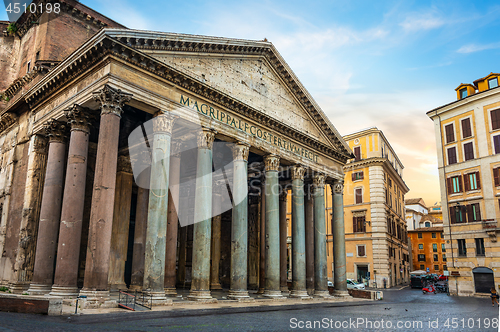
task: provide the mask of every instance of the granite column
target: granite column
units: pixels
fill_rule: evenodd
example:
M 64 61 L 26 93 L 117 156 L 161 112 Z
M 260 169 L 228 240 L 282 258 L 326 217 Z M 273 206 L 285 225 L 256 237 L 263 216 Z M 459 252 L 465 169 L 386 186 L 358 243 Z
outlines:
M 288 228 L 287 211 L 287 201 L 288 191 L 284 185 L 281 191 L 279 198 L 279 217 L 280 221 L 279 225 L 280 257 L 280 290 L 288 295 L 289 291 L 287 281 L 288 277 L 287 272 L 287 259 L 288 255 L 287 246 Z
M 313 295 L 314 291 L 314 236 L 315 232 L 314 225 L 314 202 L 312 196 L 311 190 L 312 186 L 310 184 L 306 184 L 305 189 L 305 227 L 306 249 L 306 288 L 309 295 Z
M 332 185 L 333 215 L 334 263 L 334 294 L 338 296 L 348 296 L 346 274 L 346 262 L 345 239 L 344 217 L 343 202 L 343 181 L 337 181 Z
M 314 219 L 315 235 L 314 239 L 315 251 L 314 258 L 315 256 L 315 291 L 314 296 L 319 297 L 329 297 L 327 281 L 327 266 L 326 243 L 326 232 L 325 209 L 325 199 L 324 195 L 325 177 L 322 173 L 316 173 L 313 180 L 314 192 L 313 196 L 314 202 Z

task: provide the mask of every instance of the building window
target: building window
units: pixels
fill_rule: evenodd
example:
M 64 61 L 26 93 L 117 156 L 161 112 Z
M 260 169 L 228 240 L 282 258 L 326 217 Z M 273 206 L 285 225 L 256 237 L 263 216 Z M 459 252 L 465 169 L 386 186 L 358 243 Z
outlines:
M 467 138 L 472 136 L 472 132 L 470 118 L 466 118 L 461 121 L 462 129 L 462 134 L 463 138 Z
M 425 266 L 421 264 L 420 266 L 420 270 L 424 270 L 425 268 Z
M 418 234 L 418 238 L 421 239 L 422 238 L 422 234 L 420 231 Z
M 430 222 L 425 222 L 425 227 L 430 227 L 431 226 Z
M 462 176 L 460 175 L 452 177 L 451 177 L 447 179 L 448 190 L 448 194 L 451 194 L 460 193 L 463 191 L 462 184 Z
M 433 254 L 433 260 L 436 262 L 440 261 L 439 260 L 438 254 Z
M 460 97 L 461 99 L 466 98 L 468 93 L 467 94 L 467 90 L 468 89 L 464 88 L 459 90 L 460 93 Z
M 357 251 L 358 257 L 366 257 L 365 246 L 366 245 L 358 245 L 357 247 Z
M 498 168 L 493 169 L 494 180 L 494 184 L 496 187 L 500 186 L 500 167 Z
M 492 130 L 500 129 L 500 109 L 496 109 L 496 110 L 491 111 L 491 114 Z
M 355 147 L 354 149 L 355 161 L 357 161 L 361 160 L 361 147 Z
M 445 244 L 443 243 L 441 244 L 442 252 L 446 252 Z
M 473 142 L 468 142 L 463 145 L 464 149 L 464 157 L 465 161 L 471 160 L 474 159 Z
M 362 188 L 355 188 L 355 203 L 358 204 L 362 203 L 363 201 Z
M 457 162 L 457 160 L 456 147 L 452 147 L 447 149 L 448 159 L 448 163 L 449 165 L 458 163 Z
M 365 216 L 359 216 L 357 217 L 353 217 L 353 232 L 355 233 L 364 232 L 362 233 L 366 232 L 366 229 Z
M 437 249 L 437 243 L 433 243 L 432 245 L 433 249 L 433 252 L 437 252 L 438 250 L 437 251 L 438 247 Z
M 450 209 L 450 215 L 451 223 L 453 224 L 458 223 L 462 223 L 466 222 L 467 208 L 466 206 L 462 205 L 458 206 L 452 206 L 448 209 Z
M 423 250 L 424 248 L 423 249 L 423 244 L 418 244 L 418 246 L 419 250 Z
M 476 256 L 485 256 L 484 238 L 477 238 L 475 239 L 476 247 Z
M 453 124 L 448 124 L 450 125 L 446 125 L 445 127 L 446 143 L 448 144 L 455 141 L 454 132 L 454 128 Z
M 440 234 L 440 238 L 444 238 L 444 235 L 442 231 Z
M 425 262 L 425 254 L 418 254 L 418 259 L 419 263 L 420 261 Z
M 364 175 L 363 171 L 359 171 L 361 172 L 353 172 L 352 175 L 352 181 L 360 180 L 364 179 Z
M 479 203 L 475 203 L 467 206 L 468 222 L 474 222 L 481 221 L 481 216 Z
M 464 183 L 465 191 L 468 191 L 481 189 L 479 172 L 475 172 L 473 173 L 465 174 L 464 177 Z
M 431 235 L 433 239 L 437 238 L 436 232 L 435 234 L 434 231 Z
M 458 255 L 463 257 L 467 256 L 466 243 L 465 239 L 459 239 L 457 240 L 458 248 Z
M 497 87 L 498 87 L 498 78 L 491 78 L 493 79 L 489 79 L 488 82 L 489 89 L 491 89 Z
M 446 254 L 442 254 L 442 261 L 444 262 L 448 261 L 446 259 Z
M 435 271 L 439 271 L 439 265 L 434 265 L 434 269 Z

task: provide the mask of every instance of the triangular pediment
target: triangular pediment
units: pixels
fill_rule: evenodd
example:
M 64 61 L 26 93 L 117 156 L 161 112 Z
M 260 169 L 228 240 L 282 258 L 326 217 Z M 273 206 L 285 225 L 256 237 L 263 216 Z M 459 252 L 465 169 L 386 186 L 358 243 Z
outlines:
M 294 128 L 325 144 L 330 145 L 328 139 L 311 117 L 298 102 L 296 97 L 289 90 L 264 58 L 219 57 L 199 55 L 195 56 L 174 54 L 166 52 L 152 52 L 151 56 L 180 71 L 203 82 L 208 85 L 266 114 L 276 120 Z

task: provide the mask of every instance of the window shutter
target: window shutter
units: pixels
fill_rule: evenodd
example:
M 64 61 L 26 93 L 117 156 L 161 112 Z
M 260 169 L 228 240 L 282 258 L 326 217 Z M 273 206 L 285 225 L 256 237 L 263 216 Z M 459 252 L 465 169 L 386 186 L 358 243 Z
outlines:
M 354 233 L 357 232 L 357 217 L 353 217 L 353 231 Z
M 469 174 L 465 174 L 464 177 L 464 183 L 465 191 L 469 191 L 470 189 Z
M 481 220 L 480 205 L 478 202 L 476 205 L 476 216 L 475 216 L 477 221 L 480 221 Z
M 358 256 L 365 256 L 365 247 L 363 245 L 359 245 L 361 246 L 358 246 Z
M 496 168 L 493 170 L 494 174 L 494 182 L 495 186 L 500 186 L 500 177 L 499 175 L 500 171 L 499 173 L 500 168 Z
M 452 180 L 451 178 L 447 178 L 447 182 L 446 180 L 447 186 L 447 190 L 448 194 L 451 194 L 452 192 Z
M 467 216 L 467 220 L 468 222 L 472 222 L 474 221 L 474 217 L 473 212 L 472 205 L 467 205 L 466 208 L 467 214 L 466 212 Z
M 476 181 L 477 185 L 477 189 L 481 189 L 480 173 L 479 172 L 475 172 Z
M 450 207 L 449 210 L 449 215 L 451 224 L 457 223 L 456 222 L 455 207 Z
M 352 181 L 355 181 L 355 172 L 353 172 L 352 175 Z
M 360 179 L 364 179 L 364 173 L 362 170 L 360 173 Z
M 462 176 L 463 175 L 459 175 L 458 177 L 459 187 L 459 192 L 463 192 Z

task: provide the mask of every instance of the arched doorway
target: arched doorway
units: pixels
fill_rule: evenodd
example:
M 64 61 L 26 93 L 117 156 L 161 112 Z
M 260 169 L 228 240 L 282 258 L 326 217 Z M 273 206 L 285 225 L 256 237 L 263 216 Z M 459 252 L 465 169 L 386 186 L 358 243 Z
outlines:
M 472 270 L 474 279 L 475 291 L 477 293 L 489 293 L 491 287 L 494 287 L 494 275 L 492 270 L 488 268 L 484 267 L 477 267 Z

